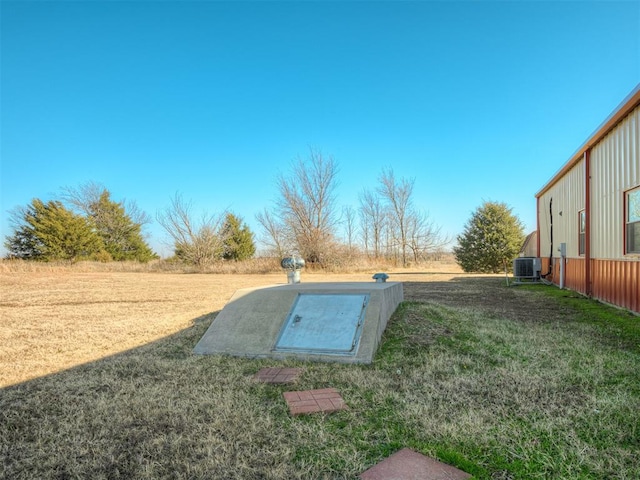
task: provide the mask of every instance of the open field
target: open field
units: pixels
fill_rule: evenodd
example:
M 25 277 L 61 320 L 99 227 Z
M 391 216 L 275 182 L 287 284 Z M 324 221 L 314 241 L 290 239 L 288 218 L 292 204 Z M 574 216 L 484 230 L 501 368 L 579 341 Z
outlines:
M 256 384 L 251 375 L 273 361 L 194 355 L 190 351 L 235 289 L 286 282 L 284 273 L 257 275 L 219 275 L 152 273 L 51 271 L 0 273 L 0 478 L 194 478 L 281 479 L 352 478 L 400 448 L 407 447 L 439 458 L 484 479 L 549 478 L 640 479 L 640 350 L 638 317 L 545 286 L 506 288 L 501 277 L 476 277 L 436 266 L 428 271 L 391 272 L 391 280 L 404 281 L 405 301 L 390 322 L 373 365 L 307 364 L 290 360 L 279 365 L 304 367 L 304 374 L 296 387 Z M 350 409 L 327 416 L 290 417 L 281 396 L 284 390 L 337 387 Z M 371 281 L 371 274 L 334 275 L 303 273 L 303 281 Z
M 48 268 L 45 263 L 34 272 L 0 272 L 0 346 L 0 387 L 52 373 L 144 345 L 187 329 L 201 321 L 210 321 L 238 288 L 287 283 L 286 274 L 282 272 L 258 275 L 250 274 L 222 275 L 91 271 L 96 268 L 109 268 L 100 264 L 85 272 L 82 265 L 75 268 Z M 412 273 L 404 273 L 391 280 L 402 281 L 414 279 L 447 280 L 460 273 L 456 266 L 445 264 L 447 273 L 440 273 L 440 265 Z M 350 274 L 321 274 L 304 272 L 302 278 L 304 282 L 371 281 L 372 273 Z

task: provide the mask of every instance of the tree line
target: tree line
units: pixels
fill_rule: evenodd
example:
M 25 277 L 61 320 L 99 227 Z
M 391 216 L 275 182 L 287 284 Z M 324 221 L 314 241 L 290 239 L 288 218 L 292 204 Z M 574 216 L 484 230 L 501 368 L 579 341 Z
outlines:
M 277 200 L 257 214 L 256 219 L 262 230 L 260 239 L 267 249 L 266 254 L 281 258 L 288 255 L 300 255 L 310 265 L 325 267 L 339 262 L 342 258 L 362 256 L 403 266 L 419 263 L 451 242 L 431 220 L 426 212 L 418 209 L 414 202 L 415 179 L 396 176 L 392 168 L 382 169 L 375 188 L 362 190 L 358 197 L 358 205 L 339 208 L 337 203 L 338 165 L 333 158 L 313 149 L 307 157 L 294 160 L 288 173 L 276 177 Z M 86 259 L 105 261 L 133 260 L 143 262 L 158 258 L 145 239 L 142 228 L 152 220 L 132 202 L 115 201 L 104 186 L 91 182 L 76 188 L 65 188 L 58 199 L 46 202 L 35 198 L 28 206 L 15 208 L 11 216 L 13 233 L 4 241 L 10 257 L 45 261 L 60 260 L 76 261 Z M 156 219 L 172 241 L 175 260 L 201 267 L 220 261 L 240 261 L 254 257 L 256 250 L 255 235 L 241 218 L 231 212 L 206 213 L 196 218 L 191 202 L 176 194 L 168 206 L 156 213 Z M 515 257 L 524 237 L 522 225 L 505 204 L 485 201 L 469 220 L 454 249 L 457 260 L 465 271 L 495 271 Z
M 337 257 L 348 255 L 364 255 L 371 258 L 389 260 L 402 266 L 423 261 L 429 254 L 446 246 L 451 239 L 441 233 L 441 228 L 434 225 L 426 213 L 415 206 L 413 198 L 415 179 L 397 178 L 392 168 L 383 169 L 378 179 L 378 185 L 373 189 L 363 189 L 359 195 L 359 205 L 338 208 L 335 194 L 337 186 L 338 166 L 333 157 L 325 157 L 319 151 L 312 150 L 307 158 L 299 158 L 294 161 L 289 174 L 280 174 L 276 181 L 278 196 L 271 208 L 266 208 L 255 217 L 263 229 L 262 241 L 277 256 L 283 256 L 292 252 L 300 255 L 310 264 L 330 264 Z
M 132 261 L 147 262 L 160 257 L 150 247 L 142 232 L 144 225 L 151 222 L 151 217 L 140 210 L 134 202 L 114 201 L 109 190 L 96 182 L 89 182 L 79 187 L 63 189 L 58 199 L 45 202 L 35 197 L 27 206 L 15 208 L 11 213 L 12 235 L 6 236 L 5 243 L 9 258 L 43 261 L 67 261 L 74 262 L 82 260 L 113 261 Z M 205 245 L 196 236 L 177 239 L 174 243 L 174 253 L 177 260 L 200 266 L 206 264 L 204 260 L 223 259 L 243 260 L 251 257 L 256 252 L 252 234 L 233 213 L 227 213 L 218 231 L 208 232 L 216 241 Z M 193 254 L 199 249 L 207 252 L 207 257 L 201 258 Z M 191 223 L 187 221 L 186 228 L 193 230 Z M 176 215 L 186 212 L 177 210 Z

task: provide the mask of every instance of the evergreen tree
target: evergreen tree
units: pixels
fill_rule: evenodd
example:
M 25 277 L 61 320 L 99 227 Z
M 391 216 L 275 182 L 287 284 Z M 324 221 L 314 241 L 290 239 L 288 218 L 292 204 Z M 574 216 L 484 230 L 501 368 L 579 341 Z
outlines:
M 15 231 L 13 236 L 7 237 L 5 245 L 11 256 L 24 259 L 30 259 L 44 261 L 63 260 L 76 261 L 83 258 L 88 258 L 101 252 L 103 248 L 102 240 L 93 230 L 87 219 L 66 209 L 60 201 L 50 201 L 46 204 L 38 199 L 34 199 L 26 208 L 17 210 L 14 216 Z
M 111 200 L 109 191 L 104 189 L 98 199 L 88 203 L 88 213 L 97 233 L 103 239 L 105 251 L 109 253 L 113 260 L 119 261 L 128 260 L 134 260 L 145 262 L 157 257 L 143 239 L 140 224 L 133 222 L 126 212 L 123 204 Z
M 484 202 L 473 214 L 465 226 L 463 233 L 457 237 L 458 245 L 453 249 L 457 262 L 465 272 L 498 273 L 504 269 L 517 255 L 524 240 L 523 226 L 518 217 L 512 214 L 512 210 L 505 203 L 493 202 Z
M 149 217 L 138 209 L 134 202 L 125 206 L 124 202 L 117 202 L 111 199 L 111 194 L 105 187 L 98 183 L 88 182 L 77 188 L 67 188 L 63 190 L 63 199 L 70 207 L 86 216 L 91 222 L 98 235 L 102 238 L 105 250 L 113 260 L 119 261 L 126 260 L 134 260 L 145 262 L 158 257 L 145 242 L 142 233 L 142 225 L 150 221 Z
M 242 223 L 242 220 L 231 213 L 227 213 L 222 234 L 224 251 L 222 256 L 226 260 L 234 260 L 239 261 L 248 259 L 253 257 L 256 249 L 252 233 L 247 225 Z

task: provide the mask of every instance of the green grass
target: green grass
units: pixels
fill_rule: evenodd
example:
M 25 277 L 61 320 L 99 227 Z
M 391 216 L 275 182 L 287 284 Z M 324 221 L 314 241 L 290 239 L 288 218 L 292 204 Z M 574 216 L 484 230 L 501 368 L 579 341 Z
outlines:
M 534 285 L 527 285 L 519 287 L 540 294 L 544 297 L 553 299 L 559 304 L 575 311 L 579 315 L 573 320 L 597 327 L 598 333 L 612 342 L 615 346 L 640 353 L 640 316 L 632 313 L 588 298 L 578 293 L 568 290 L 563 290 L 553 287 Z
M 404 446 L 454 465 L 482 479 L 640 479 L 640 354 L 638 350 L 639 317 L 552 288 L 520 287 L 517 295 L 555 306 L 545 318 L 525 321 L 484 313 L 471 305 L 454 309 L 433 303 L 404 302 L 390 321 L 374 364 L 361 366 L 291 362 L 281 363 L 306 369 L 296 387 L 254 383 L 252 375 L 273 361 L 191 355 L 191 349 L 210 323 L 199 320 L 193 327 L 173 337 L 121 355 L 0 391 L 0 477 L 16 479 L 39 478 L 116 478 L 350 479 Z M 281 394 L 293 388 L 302 389 L 337 387 L 350 409 L 332 414 L 290 417 Z

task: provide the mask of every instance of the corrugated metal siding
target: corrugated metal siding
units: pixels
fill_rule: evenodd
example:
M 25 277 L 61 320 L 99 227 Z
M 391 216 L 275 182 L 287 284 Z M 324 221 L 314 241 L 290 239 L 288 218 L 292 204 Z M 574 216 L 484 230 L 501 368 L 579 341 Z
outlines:
M 582 258 L 571 258 L 566 260 L 565 269 L 565 287 L 579 292 L 584 294 L 586 293 L 584 277 L 585 279 L 585 260 Z M 560 280 L 559 275 L 553 279 L 555 283 L 559 283 Z
M 591 259 L 592 297 L 605 302 L 640 313 L 640 261 L 610 260 Z M 585 272 L 585 259 L 567 259 L 565 270 L 565 287 L 572 290 L 585 294 L 584 276 Z M 551 274 L 547 279 L 558 285 L 560 281 L 559 259 L 555 259 Z M 548 258 L 542 258 L 542 272 L 547 273 L 549 262 Z
M 578 244 L 579 238 L 578 212 L 585 208 L 585 193 L 584 189 L 585 177 L 584 159 L 575 166 L 559 181 L 539 198 L 540 253 L 540 257 L 549 257 L 550 251 L 550 220 L 549 204 L 552 198 L 553 226 L 553 257 L 559 257 L 558 250 L 560 243 L 567 243 L 567 258 L 579 258 Z
M 583 152 L 590 148 L 590 216 L 587 220 L 590 224 L 590 294 L 596 298 L 640 313 L 640 255 L 624 255 L 624 210 L 625 192 L 640 185 L 640 84 L 633 93 L 597 133 L 583 145 Z M 538 217 L 540 237 L 540 254 L 543 258 L 543 274 L 548 271 L 550 243 L 549 201 L 553 197 L 553 217 L 554 229 L 553 252 L 554 262 L 552 272 L 548 279 L 559 284 L 559 265 L 557 248 L 562 241 L 567 243 L 567 257 L 565 285 L 569 288 L 585 293 L 586 264 L 584 258 L 578 258 L 578 212 L 585 206 L 585 165 L 578 152 L 538 194 Z
M 591 150 L 591 257 L 602 259 L 624 259 L 624 192 L 640 184 L 640 106 L 632 112 Z
M 592 283 L 592 296 L 600 300 L 640 313 L 640 261 L 608 260 L 603 260 L 595 259 L 591 261 Z
M 584 278 L 585 278 L 585 260 L 582 258 L 567 258 L 565 265 L 565 288 L 566 288 L 586 294 Z M 551 274 L 545 278 L 558 286 L 560 283 L 560 259 L 555 257 Z M 542 273 L 545 274 L 548 272 L 549 260 L 548 258 L 542 258 Z
M 549 258 L 547 257 L 542 257 L 541 260 L 541 273 L 546 275 L 549 270 Z M 553 280 L 551 279 L 553 278 L 548 278 L 549 281 Z

